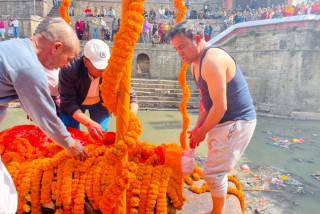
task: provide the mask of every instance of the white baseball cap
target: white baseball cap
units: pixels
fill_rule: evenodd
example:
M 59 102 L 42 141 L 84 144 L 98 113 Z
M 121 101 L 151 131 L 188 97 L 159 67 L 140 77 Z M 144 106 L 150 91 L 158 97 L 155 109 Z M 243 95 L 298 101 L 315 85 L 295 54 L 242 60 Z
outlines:
M 92 39 L 85 44 L 84 49 L 84 55 L 87 59 L 88 58 L 95 68 L 100 69 L 98 70 L 104 69 L 107 67 L 109 58 L 110 58 L 110 51 L 109 47 L 104 41 L 97 39 Z

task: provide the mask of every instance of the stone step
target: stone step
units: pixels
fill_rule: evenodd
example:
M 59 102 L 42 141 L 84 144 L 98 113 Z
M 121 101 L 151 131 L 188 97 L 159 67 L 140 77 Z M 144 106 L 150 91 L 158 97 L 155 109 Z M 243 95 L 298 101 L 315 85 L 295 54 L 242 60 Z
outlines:
M 59 5 L 54 5 L 50 11 L 47 15 L 47 16 L 38 26 L 34 33 L 34 35 L 38 33 L 40 33 L 41 29 L 48 23 L 50 18 L 55 17 L 60 17 L 59 10 Z
M 131 83 L 137 83 L 148 84 L 150 83 L 155 84 L 159 84 L 174 85 L 178 85 L 180 86 L 178 81 L 176 80 L 171 80 L 155 79 L 146 79 L 132 78 L 131 81 Z M 192 80 L 188 80 L 190 81 L 186 81 L 187 85 L 192 85 L 193 82 L 194 84 L 194 81 Z
M 169 93 L 166 91 L 160 91 L 154 90 L 156 91 L 151 91 L 135 90 L 135 92 L 137 95 L 138 96 L 156 96 L 154 95 L 161 96 L 172 97 L 181 98 L 182 96 L 182 92 L 175 93 L 173 92 L 169 92 Z M 201 95 L 198 93 L 190 93 L 190 97 L 197 97 Z
M 137 93 L 137 91 L 142 92 L 146 94 L 148 94 L 146 93 L 152 94 L 156 93 L 160 95 L 173 94 L 181 94 L 182 97 L 182 89 L 163 88 L 156 88 L 149 86 L 151 88 L 142 88 L 138 86 L 134 86 L 133 84 L 133 88 Z M 197 89 L 189 89 L 189 90 L 192 95 L 196 95 L 199 94 Z M 176 95 L 171 95 L 174 96 Z
M 158 102 L 160 101 L 146 100 L 140 100 L 139 98 L 139 107 L 153 107 L 170 108 L 179 108 L 180 102 L 176 101 L 164 101 Z M 198 102 L 188 102 L 187 104 L 187 108 L 190 108 L 195 109 L 199 107 L 199 106 Z
M 181 102 L 181 98 L 175 97 L 156 96 L 141 96 L 137 95 L 139 102 L 140 100 L 155 101 L 168 101 Z M 190 97 L 188 101 L 189 102 L 196 102 L 200 100 L 196 97 Z
M 158 89 L 175 90 L 181 90 L 182 92 L 182 89 L 180 85 L 174 85 L 160 84 L 156 84 L 148 83 L 150 84 L 140 83 L 133 83 L 131 82 L 132 87 L 135 89 L 139 88 L 142 89 L 142 88 L 147 89 Z M 196 87 L 194 86 L 192 86 L 188 88 L 190 89 L 188 90 L 192 91 L 196 90 Z

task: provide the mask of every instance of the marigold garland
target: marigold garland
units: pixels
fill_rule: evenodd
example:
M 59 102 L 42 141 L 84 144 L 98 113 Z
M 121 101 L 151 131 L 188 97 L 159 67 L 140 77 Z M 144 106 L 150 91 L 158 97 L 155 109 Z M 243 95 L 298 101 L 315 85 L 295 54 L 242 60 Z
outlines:
M 158 197 L 156 208 L 156 214 L 166 214 L 167 212 L 167 193 L 168 183 L 171 176 L 172 170 L 171 168 L 167 167 L 165 167 L 162 172 L 161 177 L 157 199 Z
M 182 62 L 182 66 L 178 76 L 178 78 L 180 85 L 182 88 L 183 94 L 181 102 L 179 106 L 179 109 L 183 116 L 183 124 L 182 128 L 183 128 L 180 134 L 180 143 L 183 150 L 187 150 L 188 148 L 186 141 L 186 134 L 190 121 L 190 120 L 187 113 L 187 102 L 190 97 L 190 92 L 188 87 L 186 83 L 186 71 L 188 67 L 189 66 L 183 63 Z
M 128 162 L 125 168 L 123 169 L 121 174 L 117 180 L 107 187 L 100 201 L 100 210 L 104 213 L 111 213 L 116 204 L 116 203 L 119 199 L 121 195 L 124 190 L 128 189 L 129 185 L 135 180 L 135 174 L 137 169 L 136 165 L 132 162 Z
M 183 21 L 183 17 L 185 16 L 187 8 L 186 7 L 183 3 L 183 0 L 174 0 L 174 7 L 179 11 L 174 13 L 176 16 L 176 23 L 178 23 L 182 21 Z
M 245 213 L 245 201 L 243 193 L 239 190 L 230 186 L 228 186 L 228 194 L 232 194 L 238 197 L 238 198 L 240 202 L 241 207 L 243 214 Z
M 63 0 L 62 3 L 59 8 L 59 13 L 62 18 L 69 24 L 71 23 L 71 20 L 68 14 L 67 13 L 67 8 L 70 7 L 70 0 Z

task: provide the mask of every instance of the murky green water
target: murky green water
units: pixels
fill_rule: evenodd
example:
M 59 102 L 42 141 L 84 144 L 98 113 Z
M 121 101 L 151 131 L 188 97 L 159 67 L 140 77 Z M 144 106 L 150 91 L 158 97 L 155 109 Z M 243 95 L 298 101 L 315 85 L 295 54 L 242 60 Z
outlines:
M 288 213 L 309 214 L 320 213 L 320 182 L 313 178 L 310 174 L 320 171 L 320 121 L 306 121 L 279 119 L 259 117 L 257 127 L 253 137 L 246 151 L 239 164 L 246 163 L 252 169 L 256 169 L 259 165 L 276 167 L 284 170 L 284 174 L 288 175 L 301 183 L 305 192 L 304 194 L 294 193 L 294 190 L 277 193 L 266 192 L 260 193 L 259 197 L 263 198 L 264 196 L 271 197 L 275 200 L 280 200 L 276 205 L 282 213 Z M 139 140 L 155 144 L 179 142 L 179 136 L 181 129 L 181 122 L 182 118 L 180 112 L 174 111 L 165 111 L 157 112 L 139 111 L 138 116 L 143 127 L 143 132 Z M 10 108 L 4 123 L 0 125 L 0 130 L 6 129 L 15 125 L 26 124 L 32 124 L 32 122 L 28 121 L 24 112 L 18 108 Z M 295 144 L 291 146 L 290 150 L 268 144 L 273 141 L 269 138 L 274 136 L 282 137 L 291 141 L 294 138 L 302 138 L 306 141 L 301 144 Z M 203 142 L 196 150 L 197 156 L 201 157 L 206 156 L 207 148 L 206 142 Z M 197 117 L 197 113 L 189 113 L 191 123 L 189 127 L 192 128 L 196 121 Z M 115 131 L 115 118 L 113 117 L 109 123 L 109 131 Z M 84 127 L 81 128 L 86 131 Z

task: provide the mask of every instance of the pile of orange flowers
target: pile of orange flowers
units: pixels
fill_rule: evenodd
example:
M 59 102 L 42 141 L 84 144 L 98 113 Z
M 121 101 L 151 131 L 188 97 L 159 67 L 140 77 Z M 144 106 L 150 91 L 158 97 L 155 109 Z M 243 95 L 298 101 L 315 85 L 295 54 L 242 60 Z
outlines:
M 164 165 L 164 156 L 167 145 L 156 146 L 143 142 L 137 141 L 137 147 L 129 150 L 129 161 L 119 177 L 115 176 L 114 164 L 109 164 L 108 155 L 112 149 L 112 145 L 100 144 L 89 144 L 85 139 L 88 137 L 86 133 L 79 131 L 72 132 L 72 136 L 76 137 L 82 142 L 86 142 L 85 150 L 86 149 L 90 156 L 86 161 L 82 162 L 74 159 L 64 150 L 54 150 L 49 153 L 42 152 L 42 156 L 25 156 L 26 152 L 38 151 L 48 140 L 36 126 L 19 126 L 0 132 L 0 145 L 2 149 L 1 156 L 3 162 L 7 168 L 15 184 L 18 194 L 18 208 L 17 213 L 41 213 L 41 206 L 50 207 L 56 210 L 56 213 L 84 213 L 84 205 L 86 201 L 90 203 L 93 209 L 105 213 L 111 213 L 121 193 L 127 190 L 128 204 L 129 213 L 151 212 L 157 208 L 157 213 L 166 213 L 167 207 L 167 193 L 177 208 L 181 208 L 183 204 L 181 184 L 177 178 L 173 176 L 171 168 Z M 39 132 L 38 139 L 33 137 L 32 143 L 29 143 L 30 132 Z M 50 142 L 46 148 L 53 148 L 54 142 Z M 15 143 L 18 143 L 15 149 Z M 51 155 L 49 157 L 44 154 Z

